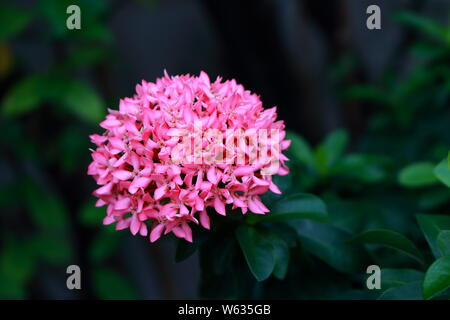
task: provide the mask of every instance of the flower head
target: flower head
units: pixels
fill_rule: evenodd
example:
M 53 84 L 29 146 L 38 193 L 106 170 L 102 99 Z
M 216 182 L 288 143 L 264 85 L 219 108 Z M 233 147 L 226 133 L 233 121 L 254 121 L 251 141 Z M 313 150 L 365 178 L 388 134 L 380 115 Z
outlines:
M 107 206 L 107 214 L 103 221 L 104 225 L 116 222 L 116 229 L 129 228 L 133 235 L 149 236 L 152 243 L 163 234 L 172 232 L 178 237 L 192 241 L 192 233 L 189 223 L 196 223 L 209 230 L 210 220 L 206 208 L 213 208 L 218 214 L 226 216 L 226 205 L 245 214 L 249 211 L 258 214 L 264 214 L 269 211 L 258 196 L 269 191 L 281 193 L 272 180 L 272 174 L 285 175 L 289 172 L 284 162 L 288 159 L 281 152 L 289 147 L 290 141 L 285 140 L 284 122 L 276 120 L 276 108 L 264 109 L 260 97 L 246 90 L 234 80 L 224 81 L 219 77 L 212 83 L 206 73 L 202 72 L 198 77 L 185 75 L 171 77 L 166 73 L 154 83 L 144 81 L 136 87 L 136 93 L 133 98 L 125 98 L 120 101 L 119 110 L 111 110 L 100 126 L 106 130 L 103 135 L 90 135 L 91 141 L 98 147 L 91 152 L 93 160 L 88 169 L 88 174 L 93 176 L 99 186 L 93 193 L 98 199 L 96 206 Z

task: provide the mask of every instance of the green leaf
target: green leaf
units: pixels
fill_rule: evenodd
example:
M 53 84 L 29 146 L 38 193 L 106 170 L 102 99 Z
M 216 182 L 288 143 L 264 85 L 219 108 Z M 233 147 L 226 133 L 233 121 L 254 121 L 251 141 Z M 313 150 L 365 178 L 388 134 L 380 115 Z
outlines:
M 436 243 L 438 235 L 442 230 L 450 230 L 450 216 L 442 215 L 434 215 L 426 214 L 428 215 L 420 214 L 416 216 L 417 220 L 420 227 L 436 259 L 442 256 Z
M 342 130 L 337 130 L 333 132 L 327 137 L 323 143 L 323 146 L 327 152 L 328 158 L 330 163 L 334 163 L 340 158 L 344 151 L 348 142 L 348 135 L 346 131 L 341 129 Z
M 76 34 L 80 40 L 93 41 L 107 43 L 111 42 L 113 40 L 113 36 L 107 26 L 104 22 L 100 21 L 90 20 L 92 21 L 88 21 L 86 28 L 82 28 L 82 32 Z M 91 17 L 94 18 L 96 17 Z
M 422 300 L 421 285 L 421 281 L 416 281 L 410 283 L 395 287 L 389 289 L 382 293 L 378 299 L 379 300 Z
M 315 160 L 313 152 L 308 142 L 304 138 L 293 132 L 289 131 L 287 133 L 286 139 L 291 140 L 291 145 L 288 150 L 291 155 L 292 153 L 292 160 L 296 161 L 307 166 L 311 168 L 315 168 Z
M 104 47 L 99 47 L 93 44 L 94 45 L 86 45 L 75 49 L 70 55 L 63 63 L 63 67 L 69 70 L 78 70 L 82 68 L 86 68 L 91 67 L 96 64 L 100 62 L 104 62 L 110 59 L 111 55 L 110 51 Z
M 73 251 L 71 245 L 68 240 L 61 236 L 57 235 L 53 235 L 49 233 L 35 234 L 29 241 L 28 246 L 29 250 L 36 256 L 36 258 L 51 264 L 56 265 L 60 265 L 69 262 L 73 257 Z
M 32 15 L 28 12 L 10 6 L 4 5 L 0 5 L 0 43 L 6 41 L 15 36 L 19 33 L 28 25 L 31 20 Z
M 282 280 L 285 278 L 290 259 L 290 255 L 289 248 L 285 241 L 284 241 L 279 237 L 275 234 L 271 233 L 269 237 L 272 245 L 273 246 L 272 253 L 275 261 L 275 265 L 273 271 L 273 275 L 278 279 Z
M 418 281 L 422 281 L 424 277 L 424 273 L 413 269 L 397 269 L 381 268 L 381 288 L 384 289 L 401 286 L 409 283 Z
M 236 230 L 236 236 L 250 270 L 258 281 L 262 281 L 268 278 L 273 271 L 275 264 L 275 260 L 272 253 L 273 248 L 271 243 L 263 232 L 251 226 L 241 225 Z
M 11 239 L 7 238 L 0 252 L 0 297 L 4 299 L 22 299 L 26 297 L 26 293 L 25 286 L 32 276 L 35 264 L 33 256 L 29 251 L 25 243 L 21 242 L 16 239 Z
M 3 102 L 2 111 L 4 115 L 9 116 L 19 116 L 29 112 L 37 108 L 42 101 L 43 97 L 42 92 L 42 85 L 45 80 L 42 76 L 30 76 L 26 77 L 15 84 L 7 94 Z
M 444 231 L 440 231 L 437 237 L 436 244 L 437 242 L 437 247 L 438 247 L 443 256 L 450 255 L 450 230 L 442 230 Z
M 137 299 L 138 295 L 134 288 L 132 286 L 122 275 L 115 271 L 107 268 L 99 268 L 94 271 L 93 275 L 94 279 L 94 289 L 99 299 L 108 300 L 132 300 Z
M 335 64 L 331 66 L 331 69 L 329 73 L 329 78 L 332 83 L 336 83 L 338 84 L 343 82 L 350 74 L 356 70 L 357 65 L 356 61 L 356 57 L 350 54 L 342 54 L 337 60 Z
M 348 100 L 362 100 L 386 103 L 385 94 L 379 89 L 375 87 L 367 85 L 353 85 L 345 89 L 343 93 L 343 97 Z
M 275 233 L 277 235 L 287 244 L 289 248 L 292 248 L 296 246 L 298 238 L 296 232 L 288 225 L 284 223 L 272 223 L 270 227 L 271 232 Z
M 406 167 L 401 170 L 399 174 L 399 183 L 406 187 L 420 187 L 429 186 L 435 184 L 437 180 L 433 172 L 435 166 L 431 163 L 425 162 L 420 163 L 416 163 Z
M 86 137 L 86 131 L 82 129 L 79 125 L 70 125 L 65 128 L 58 138 L 57 144 L 58 148 L 55 148 L 55 152 L 59 155 L 57 161 L 66 174 L 70 174 L 76 172 L 89 161 L 89 155 L 84 151 L 89 149 L 90 145 L 89 141 Z
M 32 183 L 26 183 L 24 186 L 25 203 L 35 224 L 43 231 L 47 231 L 64 233 L 67 232 L 68 226 L 68 214 L 61 200 L 51 192 L 42 190 L 36 185 Z
M 450 152 L 449 154 L 449 158 L 445 159 L 442 160 L 434 169 L 434 173 L 437 178 L 448 187 L 450 188 L 450 164 L 449 166 Z
M 343 130 L 337 130 L 328 135 L 324 142 L 317 147 L 315 154 L 318 172 L 323 175 L 327 173 L 330 168 L 339 160 L 343 153 L 346 147 L 348 140 L 348 134 Z
M 16 281 L 16 280 L 1 272 L 0 269 L 0 299 L 4 300 L 8 300 L 13 299 L 15 300 L 27 298 L 26 287 L 24 283 Z
M 419 40 L 419 41 L 414 42 L 411 47 L 411 52 L 422 58 L 424 57 L 430 59 L 437 59 L 442 56 L 446 55 L 448 51 L 448 49 L 438 44 L 432 43 L 431 42 L 426 40 L 424 41 Z
M 311 194 L 307 194 L 299 193 L 279 200 L 272 205 L 271 212 L 265 215 L 249 215 L 249 222 L 268 222 L 281 221 L 295 219 L 311 219 L 319 221 L 327 221 L 328 217 L 326 206 L 324 202 L 319 198 Z
M 97 264 L 102 262 L 111 256 L 117 251 L 120 244 L 121 234 L 111 230 L 106 229 L 102 229 L 100 233 L 99 232 L 91 245 L 89 249 L 89 256 L 92 262 Z
M 0 268 L 1 272 L 7 275 L 12 278 L 16 281 L 21 282 L 26 282 L 31 276 L 33 271 L 34 263 L 32 256 L 29 251 L 24 242 L 13 239 L 8 239 L 6 243 L 2 250 L 0 258 Z
M 389 230 L 379 229 L 363 232 L 351 238 L 348 242 L 356 242 L 368 244 L 373 244 L 385 246 L 393 249 L 397 250 L 406 254 L 412 258 L 422 263 L 424 262 L 423 257 L 421 253 L 417 247 L 407 238 L 403 235 L 399 233 Z
M 379 209 L 375 205 L 362 198 L 358 199 L 358 201 L 351 201 L 351 199 L 345 200 L 335 197 L 334 195 L 328 194 L 324 200 L 327 203 L 328 209 L 333 226 L 339 228 L 352 234 L 356 234 L 369 226 L 374 228 L 380 226 Z
M 61 102 L 63 107 L 84 121 L 96 124 L 103 119 L 105 112 L 104 104 L 102 100 L 92 88 L 81 82 L 75 81 L 67 81 L 64 85 L 64 92 L 62 92 Z
M 450 255 L 447 255 L 436 260 L 429 268 L 426 273 L 425 278 L 423 282 L 423 295 L 425 299 L 429 299 L 435 296 L 450 287 Z
M 289 190 L 292 188 L 293 184 L 293 177 L 292 173 L 287 175 L 283 176 L 276 175 L 272 176 L 272 182 L 277 185 L 280 190 L 283 194 L 276 194 L 271 192 L 267 192 L 263 194 L 260 195 L 261 200 L 265 205 L 270 207 L 273 203 L 284 197 L 285 194 L 289 193 Z
M 358 273 L 365 268 L 371 260 L 364 248 L 353 245 L 346 242 L 350 234 L 331 225 L 308 220 L 293 220 L 288 222 L 291 227 L 296 231 L 299 238 L 304 249 L 339 271 L 346 273 Z
M 440 25 L 433 20 L 428 18 L 423 17 L 413 13 L 407 12 L 402 12 L 396 15 L 396 19 L 400 22 L 416 28 L 417 29 L 434 37 L 437 39 L 444 41 L 449 41 L 448 35 L 447 31 L 445 27 Z
M 390 97 L 391 103 L 395 107 L 394 110 L 396 114 L 396 119 L 400 125 L 413 125 L 411 122 L 413 113 L 412 112 L 417 104 L 418 99 L 422 90 L 427 90 L 434 80 L 438 75 L 438 68 L 416 68 L 411 71 L 405 79 L 405 80 L 397 83 Z
M 106 211 L 104 207 L 96 207 L 94 202 L 88 201 L 81 209 L 79 215 L 79 219 L 82 224 L 86 226 L 100 226 L 102 223 L 102 221 L 106 214 Z
M 419 205 L 421 209 L 429 210 L 430 209 L 436 208 L 442 205 L 448 201 L 450 200 L 450 193 L 448 189 L 439 187 L 435 188 L 431 189 L 433 190 L 428 190 L 421 193 L 418 200 Z
M 344 174 L 350 176 L 367 183 L 377 183 L 381 181 L 386 177 L 386 173 L 381 164 L 382 164 L 384 159 L 380 157 L 362 154 L 349 154 L 342 159 L 337 166 L 333 172 L 340 174 Z

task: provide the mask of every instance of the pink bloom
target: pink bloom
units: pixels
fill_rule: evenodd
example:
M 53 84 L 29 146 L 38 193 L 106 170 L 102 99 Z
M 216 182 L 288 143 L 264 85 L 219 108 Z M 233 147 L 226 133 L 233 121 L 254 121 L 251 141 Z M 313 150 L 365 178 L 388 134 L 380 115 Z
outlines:
M 226 208 L 240 209 L 244 215 L 248 211 L 257 214 L 265 214 L 269 211 L 258 196 L 270 190 L 275 193 L 281 192 L 271 179 L 273 174 L 286 175 L 289 171 L 284 162 L 288 160 L 281 152 L 289 147 L 290 141 L 285 140 L 284 121 L 277 121 L 276 108 L 264 109 L 260 97 L 246 90 L 234 80 L 226 81 L 218 78 L 212 83 L 206 73 L 202 72 L 198 77 L 185 75 L 171 77 L 166 73 L 154 83 L 144 81 L 136 87 L 136 94 L 131 98 L 125 98 L 120 101 L 119 110 L 111 110 L 100 126 L 106 130 L 102 135 L 93 134 L 90 138 L 97 148 L 92 151 L 92 160 L 87 173 L 93 176 L 99 186 L 93 193 L 98 199 L 96 206 L 107 206 L 104 224 L 116 223 L 117 230 L 129 228 L 131 233 L 150 237 L 151 242 L 156 241 L 162 234 L 173 233 L 178 237 L 192 242 L 191 222 L 198 224 L 207 229 L 211 228 L 207 208 L 226 217 Z M 261 132 L 265 134 L 259 137 L 258 144 L 252 144 L 253 138 Z M 230 135 L 230 131 L 240 133 L 236 135 Z

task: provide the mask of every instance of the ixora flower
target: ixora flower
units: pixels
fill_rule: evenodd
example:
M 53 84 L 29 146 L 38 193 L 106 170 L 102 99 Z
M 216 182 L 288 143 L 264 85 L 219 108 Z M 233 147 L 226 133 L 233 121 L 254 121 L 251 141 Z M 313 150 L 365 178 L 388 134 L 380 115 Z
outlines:
M 178 237 L 192 242 L 192 233 L 189 223 L 194 222 L 209 230 L 211 222 L 206 208 L 213 208 L 218 214 L 226 216 L 226 205 L 233 209 L 240 209 L 244 215 L 249 211 L 256 214 L 264 214 L 269 211 L 260 199 L 260 195 L 270 190 L 275 193 L 281 193 L 272 180 L 272 174 L 285 175 L 289 172 L 284 162 L 288 160 L 281 152 L 289 147 L 290 141 L 285 139 L 284 122 L 276 120 L 276 108 L 264 109 L 260 97 L 245 89 L 234 80 L 224 81 L 219 77 L 212 83 L 204 71 L 197 77 L 188 75 L 170 76 L 165 72 L 164 77 L 157 79 L 155 83 L 143 81 L 136 86 L 136 93 L 133 98 L 125 98 L 120 101 L 119 110 L 111 110 L 100 126 L 106 130 L 103 135 L 90 135 L 91 140 L 97 147 L 92 153 L 93 162 L 89 165 L 88 174 L 93 176 L 99 186 L 93 193 L 98 199 L 96 206 L 107 206 L 104 224 L 116 223 L 116 230 L 129 228 L 133 235 L 149 236 L 152 243 L 163 234 L 172 232 Z

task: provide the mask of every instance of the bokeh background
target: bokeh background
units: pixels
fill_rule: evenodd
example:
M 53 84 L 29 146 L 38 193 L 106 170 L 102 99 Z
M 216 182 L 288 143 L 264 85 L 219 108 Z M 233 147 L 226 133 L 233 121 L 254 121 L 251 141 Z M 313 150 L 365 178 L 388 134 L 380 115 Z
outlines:
M 349 149 L 375 153 L 393 158 L 395 169 L 417 160 L 439 161 L 445 155 L 450 144 L 449 116 L 450 66 L 449 0 L 352 1 L 348 0 L 319 1 L 315 0 L 84 0 L 51 0 L 21 1 L 2 1 L 0 8 L 0 298 L 31 299 L 197 298 L 200 273 L 197 253 L 182 262 L 175 263 L 175 242 L 168 237 L 150 245 L 149 240 L 100 225 L 105 208 L 94 208 L 94 180 L 86 174 L 90 158 L 88 134 L 101 132 L 98 124 L 108 108 L 117 108 L 120 97 L 133 96 L 135 85 L 143 79 L 151 81 L 163 75 L 164 68 L 171 74 L 207 72 L 213 80 L 217 75 L 235 79 L 247 88 L 261 95 L 266 107 L 276 106 L 288 129 L 301 135 L 314 146 L 335 129 L 344 127 L 351 136 Z M 66 290 L 66 267 L 72 264 L 80 265 L 82 272 L 82 290 Z M 381 6 L 382 30 L 366 29 L 366 9 L 371 3 Z M 68 30 L 66 9 L 72 3 L 81 7 L 81 30 Z

